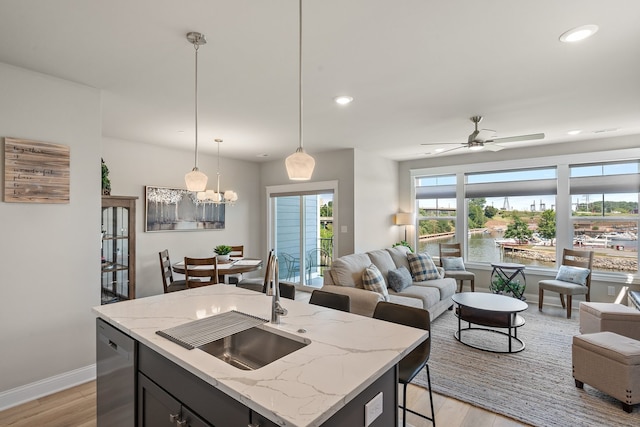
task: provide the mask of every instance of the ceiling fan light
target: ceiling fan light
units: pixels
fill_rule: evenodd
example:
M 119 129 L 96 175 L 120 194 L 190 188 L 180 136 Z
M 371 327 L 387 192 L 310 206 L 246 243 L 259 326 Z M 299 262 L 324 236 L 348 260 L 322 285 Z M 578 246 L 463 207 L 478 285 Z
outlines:
M 285 163 L 289 179 L 292 180 L 310 180 L 315 166 L 315 160 L 302 149 L 300 146 L 296 151 L 296 152 L 286 158 Z
M 186 186 L 188 191 L 202 192 L 205 191 L 208 178 L 205 174 L 199 171 L 197 167 L 194 167 L 193 170 L 185 175 L 185 180 Z
M 593 35 L 598 31 L 599 27 L 594 24 L 587 24 L 572 29 L 567 31 L 560 36 L 559 40 L 562 42 L 571 43 L 580 41 L 585 39 Z
M 482 144 L 475 144 L 477 145 L 473 145 L 469 146 L 469 150 L 478 151 L 484 149 L 484 145 Z

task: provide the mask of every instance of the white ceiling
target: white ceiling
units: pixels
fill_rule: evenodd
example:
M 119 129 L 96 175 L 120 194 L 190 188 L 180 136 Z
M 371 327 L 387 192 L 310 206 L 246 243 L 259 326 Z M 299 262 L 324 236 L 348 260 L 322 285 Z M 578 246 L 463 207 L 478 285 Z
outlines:
M 498 137 L 544 132 L 547 137 L 541 141 L 510 143 L 510 147 L 640 133 L 640 0 L 303 0 L 303 48 L 304 146 L 310 154 L 347 147 L 370 151 L 397 161 L 425 157 L 435 148 L 420 143 L 463 143 L 474 128 L 468 117 L 479 114 L 486 117 L 480 127 L 498 130 Z M 103 136 L 193 150 L 194 142 L 194 47 L 185 38 L 187 31 L 203 32 L 209 41 L 199 52 L 199 140 L 202 151 L 215 152 L 214 138 L 223 138 L 222 156 L 257 161 L 282 158 L 294 151 L 298 143 L 298 0 L 0 0 L 0 61 L 103 89 Z M 594 37 L 573 45 L 559 42 L 560 33 L 583 24 L 597 24 L 600 28 Z M 336 106 L 334 96 L 349 94 L 356 99 L 350 106 Z M 565 132 L 582 128 L 583 134 L 572 137 Z M 593 132 L 605 129 L 619 129 L 602 135 Z M 464 154 L 464 148 L 450 154 Z

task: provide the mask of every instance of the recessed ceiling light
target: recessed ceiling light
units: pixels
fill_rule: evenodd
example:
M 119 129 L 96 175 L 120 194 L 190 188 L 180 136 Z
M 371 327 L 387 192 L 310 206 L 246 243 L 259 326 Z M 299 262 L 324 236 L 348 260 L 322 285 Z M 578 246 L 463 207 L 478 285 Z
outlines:
M 586 24 L 569 30 L 562 34 L 559 38 L 560 41 L 569 43 L 576 42 L 583 40 L 591 36 L 597 32 L 599 27 L 593 24 Z
M 442 148 L 438 148 L 434 150 L 434 152 L 439 153 L 444 151 L 444 149 Z
M 178 130 L 177 133 L 183 133 L 186 131 L 182 130 Z
M 567 134 L 572 135 L 577 135 L 581 133 L 583 131 L 579 130 L 570 130 L 572 131 L 568 131 Z
M 353 97 L 344 95 L 346 96 L 338 96 L 334 98 L 335 102 L 341 105 L 346 105 L 352 102 L 353 101 Z
M 256 157 L 260 157 L 261 158 L 270 156 L 266 153 L 262 153 L 257 155 L 256 156 Z

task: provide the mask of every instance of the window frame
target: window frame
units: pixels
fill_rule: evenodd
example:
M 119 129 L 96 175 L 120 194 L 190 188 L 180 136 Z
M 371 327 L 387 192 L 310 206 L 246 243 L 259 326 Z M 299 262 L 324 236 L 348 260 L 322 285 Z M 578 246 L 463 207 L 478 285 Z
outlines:
M 418 201 L 416 194 L 417 178 L 428 176 L 447 175 L 456 174 L 456 195 L 458 210 L 456 218 L 456 240 L 464 242 L 463 246 L 466 250 L 468 243 L 467 229 L 468 229 L 466 196 L 464 191 L 465 173 L 486 173 L 552 167 L 556 168 L 557 191 L 556 195 L 556 265 L 560 265 L 562 252 L 557 248 L 572 247 L 573 243 L 573 218 L 571 206 L 570 183 L 570 166 L 622 162 L 631 162 L 640 160 L 640 149 L 633 148 L 611 151 L 583 153 L 542 157 L 531 159 L 517 159 L 480 163 L 458 164 L 446 166 L 413 168 L 409 169 L 412 202 L 418 212 Z M 602 276 L 606 280 L 612 280 L 628 282 L 640 279 L 640 249 L 638 256 L 639 272 L 632 273 L 598 271 L 598 276 Z M 475 267 L 487 268 L 486 263 L 476 263 Z M 537 267 L 533 268 L 542 271 L 552 271 L 548 268 Z M 418 240 L 415 234 L 413 243 L 417 248 Z M 416 228 L 418 218 L 416 215 Z M 640 200 L 640 189 L 638 189 L 639 196 Z

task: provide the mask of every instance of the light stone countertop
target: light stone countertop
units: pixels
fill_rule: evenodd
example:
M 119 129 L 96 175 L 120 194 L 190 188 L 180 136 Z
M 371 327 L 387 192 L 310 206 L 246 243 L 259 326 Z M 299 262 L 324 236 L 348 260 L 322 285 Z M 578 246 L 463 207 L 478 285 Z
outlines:
M 215 285 L 95 307 L 94 311 L 99 317 L 218 389 L 279 425 L 292 427 L 319 426 L 428 337 L 428 332 L 349 313 L 340 312 L 298 301 L 281 299 L 281 303 L 288 311 L 288 315 L 281 318 L 281 325 L 266 324 L 267 327 L 274 328 L 309 339 L 311 344 L 261 368 L 253 371 L 240 370 L 198 349 L 188 350 L 156 334 L 157 330 L 162 330 L 227 311 L 235 310 L 267 319 L 271 319 L 271 298 L 260 293 L 226 285 Z M 298 329 L 305 329 L 307 333 L 298 333 Z

